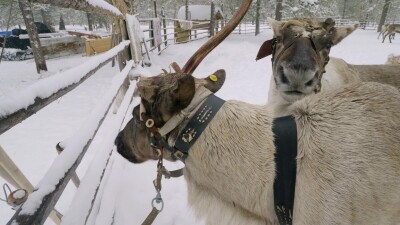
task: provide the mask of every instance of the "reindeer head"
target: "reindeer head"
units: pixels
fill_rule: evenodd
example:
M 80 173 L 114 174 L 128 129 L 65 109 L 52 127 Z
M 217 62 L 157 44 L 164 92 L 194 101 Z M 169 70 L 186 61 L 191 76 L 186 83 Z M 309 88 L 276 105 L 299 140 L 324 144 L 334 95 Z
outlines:
M 291 20 L 284 22 L 278 21 L 268 18 L 269 23 L 273 29 L 274 35 L 272 46 L 272 52 L 273 74 L 277 90 L 284 99 L 289 102 L 293 102 L 307 95 L 320 92 L 322 75 L 325 71 L 325 67 L 329 60 L 329 55 L 331 47 L 337 44 L 355 30 L 359 24 L 345 27 L 335 27 L 335 23 L 333 19 L 329 18 L 322 22 L 317 21 L 313 19 L 305 19 L 303 18 Z
M 251 4 L 251 0 L 244 0 L 241 6 L 231 20 L 227 23 L 223 29 L 210 39 L 198 50 L 194 54 L 185 65 L 181 71 L 179 67 L 174 67 L 176 73 L 166 73 L 158 76 L 146 78 L 141 78 L 137 85 L 136 93 L 141 99 L 141 104 L 147 115 L 153 119 L 156 127 L 160 128 L 173 116 L 189 105 L 192 100 L 195 93 L 196 89 L 202 86 L 214 93 L 220 89 L 225 80 L 225 70 L 217 70 L 212 77 L 207 77 L 203 79 L 196 79 L 191 75 L 206 55 L 210 52 L 232 32 L 243 17 Z M 122 131 L 118 135 L 115 141 L 118 152 L 125 158 L 134 163 L 140 163 L 150 159 L 156 160 L 158 157 L 151 147 L 150 133 L 141 119 L 140 107 L 137 105 L 133 111 L 133 117 Z M 164 152 L 164 158 L 168 160 L 175 160 L 175 158 L 170 152 Z
M 141 78 L 137 84 L 137 88 L 135 94 L 141 97 L 141 103 L 148 117 L 153 118 L 156 128 L 161 128 L 170 118 L 188 106 L 192 100 L 196 89 L 200 87 L 204 87 L 214 93 L 221 88 L 225 80 L 225 70 L 218 70 L 213 74 L 203 79 L 197 79 L 190 75 L 181 72 L 177 73 L 170 73 L 148 78 Z M 125 158 L 134 163 L 140 163 L 150 159 L 158 159 L 156 152 L 152 151 L 151 140 L 152 135 L 145 125 L 144 121 L 141 120 L 140 110 L 140 106 L 136 106 L 133 111 L 133 117 L 122 131 L 120 132 L 115 141 L 117 147 L 117 151 Z M 169 152 L 164 152 L 164 159 L 175 161 L 175 157 Z

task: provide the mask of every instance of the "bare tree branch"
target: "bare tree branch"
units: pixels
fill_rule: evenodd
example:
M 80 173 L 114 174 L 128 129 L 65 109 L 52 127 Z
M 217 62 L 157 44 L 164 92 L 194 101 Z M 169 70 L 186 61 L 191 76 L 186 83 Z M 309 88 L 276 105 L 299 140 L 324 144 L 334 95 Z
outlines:
M 93 5 L 88 2 L 89 1 L 83 0 L 31 0 L 32 3 L 48 4 L 64 8 L 69 8 L 86 12 L 98 14 L 111 16 L 116 17 L 120 17 L 118 18 L 123 19 L 123 15 L 122 14 L 118 9 L 104 1 L 102 5 Z

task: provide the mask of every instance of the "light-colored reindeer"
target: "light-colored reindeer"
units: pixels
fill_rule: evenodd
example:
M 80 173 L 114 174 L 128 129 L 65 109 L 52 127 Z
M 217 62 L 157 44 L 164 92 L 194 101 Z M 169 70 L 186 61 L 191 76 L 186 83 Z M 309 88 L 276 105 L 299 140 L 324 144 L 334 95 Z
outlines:
M 307 96 L 291 105 L 290 109 L 296 121 L 298 137 L 297 172 L 294 203 L 294 208 L 290 215 L 295 225 L 326 224 L 397 224 L 400 220 L 400 138 L 400 94 L 397 88 L 383 84 L 364 82 L 355 82 L 348 86 L 320 94 Z M 206 218 L 207 224 L 252 225 L 278 224 L 278 219 L 275 213 L 273 187 L 276 174 L 274 135 L 272 129 L 274 125 L 275 109 L 270 105 L 254 105 L 239 101 L 226 101 L 218 112 L 192 146 L 185 162 L 184 176 L 187 182 L 189 203 L 194 207 L 197 216 Z M 199 93 L 212 92 L 217 91 L 223 83 L 225 75 L 223 70 L 215 72 L 217 79 L 195 79 L 191 74 L 208 52 L 218 45 L 214 40 L 223 40 L 237 24 L 229 22 L 224 29 L 199 49 L 186 64 L 182 71 L 139 79 L 136 92 L 141 98 L 141 106 L 134 109 L 133 118 L 119 134 L 115 142 L 119 153 L 133 163 L 140 163 L 152 159 L 158 159 L 157 151 L 153 151 L 150 132 L 173 146 L 178 135 L 201 103 L 193 104 Z M 173 160 L 178 156 L 164 149 L 164 158 Z M 150 117 L 154 123 L 148 123 L 141 120 L 146 117 Z M 250 0 L 245 0 L 242 4 L 249 6 Z M 159 129 L 147 130 L 146 126 Z M 240 21 L 244 13 L 237 17 Z M 169 130 L 161 135 L 161 130 Z
M 400 93 L 395 87 L 377 83 L 361 82 L 332 91 L 306 97 L 290 106 L 297 125 L 298 141 L 297 172 L 293 216 L 293 224 L 299 225 L 322 224 L 395 224 L 400 221 L 400 142 Z M 254 105 L 238 101 L 226 101 L 214 118 L 190 149 L 188 157 L 185 162 L 184 176 L 187 182 L 189 202 L 199 217 L 206 217 L 207 224 L 252 225 L 278 224 L 274 209 L 273 184 L 276 176 L 274 156 L 275 152 L 273 127 L 274 109 L 270 106 Z M 141 79 L 136 86 L 147 115 L 151 116 L 160 129 L 190 103 L 196 91 L 196 82 L 190 74 L 176 73 Z M 143 122 L 140 122 L 139 105 L 134 109 L 133 118 L 120 133 L 116 140 L 118 152 L 131 162 L 140 163 L 150 159 L 158 159 L 151 146 L 150 135 Z M 182 121 L 170 132 L 164 138 L 175 137 L 186 124 Z M 164 149 L 164 158 L 173 160 L 175 155 Z M 184 115 L 192 115 L 190 111 Z
M 306 96 L 322 92 L 330 91 L 351 83 L 363 81 L 373 81 L 392 85 L 400 89 L 400 65 L 352 65 L 339 58 L 329 57 L 331 47 L 337 44 L 353 32 L 358 26 L 358 24 L 345 27 L 336 27 L 335 23 L 332 19 L 328 19 L 322 22 L 314 19 L 304 19 L 300 18 L 287 21 L 278 21 L 268 18 L 269 22 L 273 30 L 275 41 L 274 51 L 266 51 L 272 53 L 273 73 L 269 91 L 268 102 L 275 105 L 277 115 L 285 115 L 290 114 L 288 107 L 294 102 Z
M 383 35 L 386 33 L 387 29 L 387 26 L 388 28 L 389 24 L 384 24 L 383 26 L 382 24 L 381 31 L 380 30 L 379 34 L 377 38 L 378 40 L 380 36 L 381 36 L 381 34 L 383 39 Z M 394 32 L 392 35 L 392 40 L 394 38 L 395 34 Z
M 400 33 L 400 24 L 390 24 L 386 26 L 386 31 L 383 35 L 383 39 L 382 42 L 383 44 L 385 40 L 388 35 L 389 41 L 391 44 L 393 37 L 394 39 L 395 33 Z

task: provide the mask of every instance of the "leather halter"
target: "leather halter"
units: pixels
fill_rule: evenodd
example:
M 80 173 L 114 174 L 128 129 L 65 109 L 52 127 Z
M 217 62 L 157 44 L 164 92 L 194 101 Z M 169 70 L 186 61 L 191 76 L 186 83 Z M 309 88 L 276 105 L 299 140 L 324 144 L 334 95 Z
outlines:
M 311 33 L 315 30 L 320 28 L 315 28 L 311 26 L 307 25 L 308 26 L 304 26 L 305 30 L 302 34 L 296 34 L 293 36 L 287 38 L 289 38 L 288 42 L 284 45 L 282 50 L 276 55 L 276 45 L 282 41 L 282 37 L 278 36 L 264 42 L 260 48 L 256 58 L 258 60 L 270 55 L 272 55 L 271 60 L 272 62 L 273 74 L 277 74 L 277 63 L 285 51 L 291 47 L 298 39 L 302 37 L 310 39 L 312 47 L 316 53 L 317 57 L 318 57 L 318 61 L 321 61 L 320 51 L 323 49 L 327 49 L 329 50 L 332 45 L 331 36 L 334 29 L 333 27 L 329 32 L 325 33 L 323 37 L 328 39 L 324 40 L 330 40 L 325 43 L 319 44 L 317 38 Z M 329 55 L 326 56 L 328 57 L 324 60 L 324 64 L 322 65 L 318 63 L 320 67 L 320 71 L 318 75 L 320 78 L 325 71 L 325 67 L 329 61 Z M 285 24 L 283 29 L 287 29 L 288 25 Z M 287 24 L 291 24 L 288 21 Z
M 316 45 L 315 40 L 310 33 L 314 30 L 311 28 L 307 28 L 305 34 L 295 34 L 292 38 L 291 36 L 288 42 L 288 43 L 284 45 L 282 50 L 280 51 L 276 57 L 275 58 L 276 50 L 276 44 L 280 43 L 282 41 L 280 37 L 274 37 L 273 40 L 273 44 L 272 48 L 273 50 L 271 59 L 274 73 L 275 75 L 277 71 L 277 67 L 276 65 L 280 58 L 286 50 L 290 48 L 299 38 L 306 38 L 310 39 L 312 47 L 316 54 L 319 62 L 321 59 L 320 53 L 321 49 L 317 49 Z M 325 67 L 329 61 L 329 54 L 324 62 L 324 63 L 320 68 L 320 77 L 324 72 L 325 74 Z
M 156 127 L 153 119 L 148 116 L 145 111 L 143 105 L 141 105 L 140 119 L 142 124 L 144 123 L 151 134 L 150 136 L 151 146 L 156 153 L 158 155 L 162 154 L 164 148 L 172 153 L 172 157 L 183 161 L 187 158 L 189 149 L 195 142 L 205 128 L 218 111 L 225 101 L 213 95 L 211 91 L 203 87 L 199 87 L 196 92 L 194 97 L 189 105 L 179 113 L 176 114 L 171 118 L 160 128 Z M 176 139 L 168 138 L 169 133 L 186 121 L 187 122 L 186 126 L 181 131 Z M 136 139 L 136 129 L 138 126 L 136 122 L 134 124 L 133 138 Z

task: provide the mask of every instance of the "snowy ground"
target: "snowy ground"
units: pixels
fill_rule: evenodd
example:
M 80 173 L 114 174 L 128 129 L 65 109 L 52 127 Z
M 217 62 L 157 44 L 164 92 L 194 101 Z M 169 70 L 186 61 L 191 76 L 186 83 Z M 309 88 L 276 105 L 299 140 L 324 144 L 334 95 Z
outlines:
M 118 71 L 117 67 L 112 68 L 110 63 L 73 91 L 0 136 L 0 144 L 34 185 L 38 183 L 57 156 L 55 145 L 73 135 L 87 118 L 91 111 L 110 87 L 112 78 Z M 266 102 L 271 71 L 270 58 L 263 59 L 257 62 L 254 60 L 260 45 L 272 36 L 270 29 L 256 37 L 249 35 L 231 35 L 202 62 L 194 74 L 199 77 L 206 76 L 219 69 L 224 69 L 228 72 L 224 87 L 216 94 L 225 99 L 236 99 L 262 105 Z M 92 217 L 88 219 L 88 224 L 111 224 L 112 219 L 117 225 L 140 224 L 151 210 L 151 201 L 155 194 L 152 182 L 155 176 L 155 162 L 150 162 L 139 165 L 132 165 L 113 151 L 107 174 L 100 192 L 102 193 Z M 37 75 L 33 60 L 17 62 L 0 62 L 0 103 L 9 96 L 27 87 L 37 81 L 78 65 L 88 59 L 78 55 L 72 57 L 47 60 L 49 72 Z M 331 56 L 340 57 L 353 64 L 383 64 L 389 54 L 400 54 L 400 41 L 396 38 L 392 44 L 382 43 L 376 39 L 377 35 L 375 31 L 358 30 L 332 49 Z M 176 225 L 203 224 L 203 221 L 196 220 L 186 200 L 186 185 L 183 178 L 163 180 L 162 194 L 165 204 L 164 211 L 158 216 L 154 224 Z M 151 55 L 152 67 L 146 69 L 148 73 L 159 74 L 162 68 L 168 68 L 169 64 L 175 61 L 183 67 L 185 61 L 207 40 L 203 39 L 192 43 L 171 46 L 160 55 Z M 77 189 L 70 184 L 55 207 L 69 219 L 64 224 L 75 224 L 73 218 L 78 218 L 81 213 L 74 203 L 69 211 L 71 203 L 85 202 L 85 194 L 75 195 Z M 91 179 L 84 176 L 91 166 L 92 162 L 99 153 L 96 149 L 102 149 L 103 142 L 97 138 L 93 142 L 77 172 L 81 179 Z M 0 201 L 0 224 L 5 224 L 15 212 Z M 111 124 L 106 122 L 99 135 L 103 139 L 102 134 L 107 135 L 107 129 Z M 174 169 L 183 165 L 179 163 L 175 164 L 168 163 L 167 168 Z M 0 177 L 0 185 L 6 182 Z M 46 224 L 53 224 L 49 219 Z M 1 193 L 0 198 L 4 198 Z

